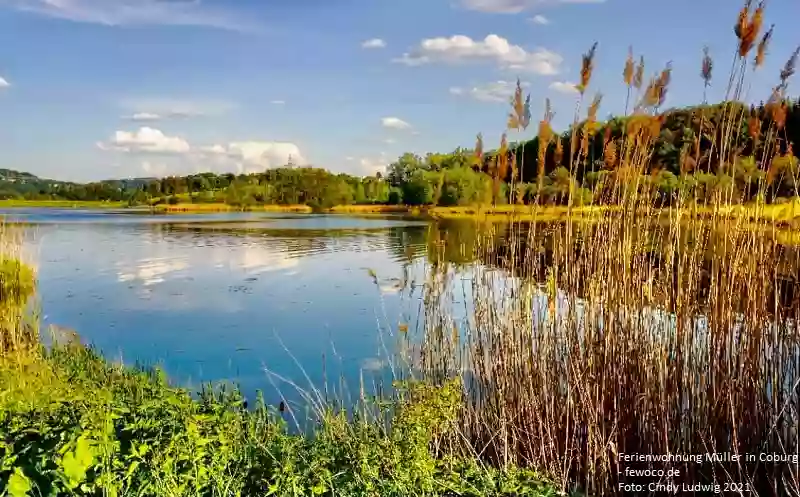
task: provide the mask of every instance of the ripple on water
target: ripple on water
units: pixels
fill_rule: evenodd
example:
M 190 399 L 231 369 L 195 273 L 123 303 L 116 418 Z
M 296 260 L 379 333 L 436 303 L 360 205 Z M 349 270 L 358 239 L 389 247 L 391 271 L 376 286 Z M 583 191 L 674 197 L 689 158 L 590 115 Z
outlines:
M 337 371 L 328 370 L 329 377 L 356 377 L 363 361 L 380 353 L 377 331 L 397 322 L 400 311 L 397 285 L 405 263 L 426 253 L 426 224 L 396 220 L 350 218 L 343 216 L 209 214 L 194 218 L 69 211 L 54 213 L 40 211 L 28 213 L 29 219 L 41 221 L 32 231 L 30 242 L 40 262 L 40 292 L 46 322 L 73 328 L 110 357 L 122 357 L 148 364 L 163 364 L 170 377 L 209 381 L 233 377 L 228 364 L 232 361 L 245 389 L 266 388 L 264 367 L 296 380 L 300 362 L 314 380 L 321 381 L 322 357 L 342 356 Z M 363 267 L 374 267 L 380 278 L 378 287 Z M 298 362 L 286 355 L 289 350 Z

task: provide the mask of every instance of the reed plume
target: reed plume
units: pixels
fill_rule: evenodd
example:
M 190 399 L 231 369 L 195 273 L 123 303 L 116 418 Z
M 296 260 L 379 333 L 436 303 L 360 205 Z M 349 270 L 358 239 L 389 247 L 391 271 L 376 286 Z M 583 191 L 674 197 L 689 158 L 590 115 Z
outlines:
M 637 90 L 641 90 L 644 80 L 645 62 L 644 56 L 641 56 L 634 75 L 633 81 L 633 85 Z
M 774 28 L 774 24 L 765 32 L 761 40 L 758 45 L 756 55 L 754 62 L 756 68 L 762 67 L 765 60 L 769 44 L 772 37 Z
M 474 167 L 479 170 L 482 168 L 483 162 L 484 150 L 482 133 L 478 133 L 476 138 L 476 142 L 474 152 Z
M 594 68 L 594 60 L 598 44 L 596 41 L 587 53 L 582 56 L 582 65 L 580 73 L 580 83 L 576 86 L 581 95 L 583 95 L 590 84 L 592 75 Z
M 711 82 L 713 69 L 713 60 L 710 55 L 709 47 L 705 46 L 703 50 L 703 55 L 701 71 L 701 76 L 704 82 L 704 87 L 707 88 L 709 87 Z

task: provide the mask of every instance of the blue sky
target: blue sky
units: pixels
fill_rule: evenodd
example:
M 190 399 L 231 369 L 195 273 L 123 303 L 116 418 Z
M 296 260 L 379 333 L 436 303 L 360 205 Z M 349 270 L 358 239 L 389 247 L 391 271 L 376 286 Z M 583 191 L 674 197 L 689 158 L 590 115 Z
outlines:
M 576 82 L 581 56 L 596 39 L 599 43 L 595 74 L 589 93 L 603 92 L 602 116 L 623 111 L 625 90 L 620 76 L 629 45 L 646 58 L 648 76 L 672 60 L 674 75 L 667 106 L 695 103 L 703 97 L 699 69 L 703 46 L 708 44 L 715 59 L 715 76 L 709 99 L 723 96 L 735 42 L 732 28 L 740 4 L 732 0 L 674 0 L 667 5 L 647 0 L 171 0 L 0 0 L 0 166 L 60 179 L 82 180 L 213 171 L 254 171 L 283 164 L 290 154 L 294 161 L 356 174 L 372 173 L 403 152 L 449 151 L 458 146 L 473 146 L 477 132 L 483 132 L 487 148 L 495 146 L 503 130 L 512 83 L 519 76 L 531 94 L 534 119 L 539 120 L 545 98 L 551 98 L 556 111 L 555 125 L 562 129 L 572 120 L 576 99 L 566 83 Z M 749 79 L 748 100 L 766 100 L 783 64 L 800 40 L 790 23 L 800 17 L 800 1 L 772 0 L 767 7 L 766 24 L 777 24 L 765 67 Z

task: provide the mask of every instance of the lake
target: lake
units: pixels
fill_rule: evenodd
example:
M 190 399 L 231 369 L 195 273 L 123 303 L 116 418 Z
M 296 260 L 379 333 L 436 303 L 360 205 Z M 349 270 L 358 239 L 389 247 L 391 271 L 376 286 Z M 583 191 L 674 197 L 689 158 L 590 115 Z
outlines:
M 7 209 L 0 214 L 30 224 L 26 249 L 38 267 L 40 312 L 45 333 L 49 325 L 70 328 L 112 360 L 162 367 L 172 381 L 196 391 L 206 382 L 232 382 L 238 384 L 248 398 L 261 389 L 270 402 L 279 402 L 282 396 L 298 401 L 295 386 L 327 388 L 332 398 L 353 398 L 361 387 L 372 391 L 373 382 L 388 383 L 392 377 L 389 363 L 401 341 L 398 331 L 405 324 L 413 332 L 423 311 L 422 288 L 432 262 L 473 263 L 477 245 L 483 245 L 483 262 L 503 261 L 510 255 L 502 225 L 491 235 L 471 222 L 437 222 L 399 216 L 356 216 L 325 214 L 231 213 L 188 215 L 156 215 L 128 210 L 115 211 L 38 209 Z M 534 278 L 544 285 L 553 249 L 546 242 L 534 252 L 541 260 Z M 471 306 L 471 293 L 457 290 L 450 301 L 457 321 Z M 793 278 L 777 277 L 776 296 L 788 306 L 795 295 Z M 783 247 L 784 259 L 796 260 L 796 248 Z M 470 275 L 462 269 L 453 280 L 458 285 Z M 539 293 L 539 307 L 546 308 L 547 295 Z M 657 269 L 660 259 L 654 255 L 650 260 Z M 780 268 L 778 273 L 791 273 L 793 267 Z M 525 246 L 516 249 L 519 254 L 530 251 Z
M 120 211 L 93 211 L 42 209 L 9 209 L 0 213 L 31 224 L 26 242 L 28 253 L 38 266 L 40 311 L 45 331 L 50 324 L 74 329 L 85 343 L 92 344 L 110 359 L 145 365 L 161 365 L 172 381 L 196 390 L 205 382 L 236 382 L 248 397 L 260 388 L 269 401 L 277 401 L 276 386 L 289 398 L 294 388 L 285 379 L 306 388 L 309 382 L 318 387 L 349 385 L 349 391 L 377 378 L 388 379 L 386 334 L 415 317 L 413 286 L 402 281 L 424 274 L 429 222 L 398 217 L 355 217 L 332 215 L 244 213 L 163 216 Z M 336 395 L 348 396 L 341 388 Z
M 27 249 L 38 267 L 41 322 L 72 329 L 113 361 L 161 366 L 172 382 L 196 391 L 207 382 L 237 383 L 248 400 L 260 390 L 269 404 L 308 407 L 298 390 L 316 387 L 322 396 L 349 404 L 378 385 L 388 389 L 396 354 L 410 355 L 431 384 L 457 375 L 464 382 L 459 427 L 471 450 L 486 450 L 487 460 L 498 460 L 509 446 L 534 467 L 545 467 L 573 453 L 575 470 L 564 477 L 581 482 L 583 468 L 607 456 L 607 446 L 593 442 L 609 437 L 622 453 L 695 454 L 714 446 L 742 454 L 797 452 L 797 389 L 800 384 L 800 271 L 800 248 L 734 223 L 694 222 L 669 231 L 647 217 L 632 229 L 612 217 L 602 223 L 518 224 L 426 221 L 418 218 L 303 214 L 235 213 L 166 216 L 132 211 L 2 210 L 0 214 L 28 224 Z M 757 481 L 769 482 L 780 466 L 748 466 Z M 686 482 L 705 481 L 705 467 L 679 466 Z M 301 429 L 314 419 L 293 408 L 289 410 Z M 734 474 L 735 467 L 722 465 L 719 474 Z M 774 444 L 759 434 L 776 432 Z M 621 477 L 609 470 L 608 481 Z

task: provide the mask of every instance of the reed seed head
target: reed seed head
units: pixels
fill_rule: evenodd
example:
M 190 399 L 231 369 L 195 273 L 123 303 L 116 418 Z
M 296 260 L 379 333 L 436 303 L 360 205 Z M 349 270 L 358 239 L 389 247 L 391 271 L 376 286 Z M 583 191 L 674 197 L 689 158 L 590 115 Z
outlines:
M 508 149 L 507 134 L 503 133 L 501 137 L 501 141 L 500 146 L 498 150 L 497 165 L 497 176 L 501 181 L 507 176 L 509 165 L 509 156 Z
M 602 100 L 602 95 L 598 93 L 595 96 L 587 112 L 587 118 L 582 128 L 581 154 L 585 156 L 588 152 L 589 142 L 596 132 L 599 126 L 596 118 L 599 107 Z
M 556 166 L 560 165 L 563 159 L 563 154 L 564 152 L 562 139 L 559 136 L 556 140 L 556 144 L 554 156 L 554 159 Z
M 710 83 L 712 78 L 713 64 L 713 60 L 710 55 L 709 47 L 705 46 L 703 52 L 704 54 L 702 64 L 701 72 L 701 76 L 703 79 L 706 87 L 710 86 Z
M 552 120 L 554 116 L 549 98 L 545 99 L 545 109 L 543 117 L 539 124 L 538 137 L 540 149 L 544 145 L 545 149 L 548 146 L 554 134 L 551 125 Z
M 587 116 L 589 121 L 596 122 L 597 118 L 597 114 L 599 109 L 599 107 L 602 101 L 602 94 L 597 93 L 594 98 L 588 110 Z
M 594 65 L 594 59 L 598 43 L 595 41 L 589 51 L 582 56 L 581 80 L 577 88 L 582 95 L 584 94 L 591 81 Z
M 735 34 L 739 40 L 741 40 L 748 27 L 748 22 L 750 15 L 750 9 L 752 4 L 752 0 L 746 0 L 742 8 L 739 13 L 734 29 Z
M 523 109 L 522 122 L 523 129 L 527 129 L 530 124 L 532 115 L 531 116 L 530 103 L 530 93 L 526 97 Z
M 672 67 L 670 61 L 665 68 L 661 73 L 658 79 L 658 105 L 659 107 L 663 105 L 665 101 L 669 85 L 671 81 L 671 77 Z
M 633 81 L 635 72 L 635 64 L 633 56 L 633 51 L 632 47 L 629 47 L 628 57 L 627 57 L 623 73 L 623 78 L 626 86 L 630 87 L 633 85 Z
M 671 74 L 672 68 L 670 61 L 667 65 L 657 77 L 652 78 L 643 97 L 641 105 L 646 108 L 651 107 L 659 107 L 663 105 L 666 98 L 668 87 L 671 81 Z
M 755 44 L 763 25 L 765 2 L 761 1 L 750 19 L 745 18 L 744 25 L 740 28 L 738 36 L 740 40 L 738 53 L 740 57 L 746 57 Z M 749 12 L 749 6 L 750 2 L 748 2 L 746 10 Z
M 781 87 L 785 90 L 788 85 L 788 80 L 795 74 L 797 60 L 800 55 L 800 46 L 798 46 L 786 62 L 780 74 Z
M 603 141 L 603 157 L 604 167 L 607 169 L 612 169 L 615 167 L 617 159 L 617 147 L 616 143 L 612 138 L 611 126 L 606 126 Z
M 774 27 L 774 23 L 767 32 L 766 31 L 758 45 L 755 60 L 755 67 L 758 68 L 762 66 L 765 60 L 766 55 L 769 43 L 771 39 L 773 33 Z
M 476 165 L 479 167 L 483 161 L 483 140 L 482 133 L 478 133 L 476 140 L 474 155 Z
M 510 104 L 513 110 L 509 113 L 507 127 L 509 129 L 526 129 L 530 122 L 530 104 L 529 100 L 530 96 L 524 98 L 520 79 L 518 77 L 514 95 L 510 100 Z
M 641 90 L 643 83 L 644 77 L 645 63 L 644 56 L 641 56 L 639 63 L 636 68 L 633 81 L 633 85 L 637 90 Z
M 782 130 L 785 126 L 788 110 L 786 103 L 781 100 L 780 104 L 773 107 L 772 118 L 778 130 Z

